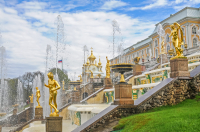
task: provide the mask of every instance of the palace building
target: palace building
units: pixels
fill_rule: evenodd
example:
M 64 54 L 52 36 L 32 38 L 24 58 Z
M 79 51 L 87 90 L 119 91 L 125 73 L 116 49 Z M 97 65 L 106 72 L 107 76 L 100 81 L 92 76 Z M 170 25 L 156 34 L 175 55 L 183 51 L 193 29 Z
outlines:
M 187 7 L 174 14 L 172 14 L 167 18 L 161 22 L 157 23 L 155 29 L 152 34 L 145 39 L 140 41 L 125 49 L 124 48 L 124 53 L 122 59 L 124 63 L 133 63 L 134 65 L 134 58 L 136 57 L 140 57 L 140 61 L 139 64 L 142 64 L 146 66 L 146 68 L 153 66 L 154 64 L 158 62 L 156 60 L 161 52 L 161 47 L 160 42 L 161 44 L 161 39 L 157 33 L 157 29 L 159 24 L 161 24 L 165 32 L 165 51 L 167 54 L 170 49 L 174 49 L 171 39 L 173 38 L 171 37 L 170 36 L 171 30 L 170 25 L 175 22 L 179 23 L 181 27 L 183 32 L 184 40 L 185 44 L 187 44 L 187 49 L 184 48 L 184 46 L 182 47 L 184 50 L 184 55 L 189 55 L 199 50 L 200 41 L 200 37 L 198 34 L 198 32 L 200 24 L 200 8 L 197 8 Z M 111 59 L 111 64 L 114 64 L 119 63 L 119 57 L 114 57 L 116 58 Z

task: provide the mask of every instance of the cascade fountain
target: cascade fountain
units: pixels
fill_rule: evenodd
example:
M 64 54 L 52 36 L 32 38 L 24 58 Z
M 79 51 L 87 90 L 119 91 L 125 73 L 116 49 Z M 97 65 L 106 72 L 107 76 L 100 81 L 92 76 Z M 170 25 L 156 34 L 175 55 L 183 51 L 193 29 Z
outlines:
M 43 114 L 44 118 L 50 115 L 50 111 L 49 100 L 49 89 L 44 86 L 43 85 L 44 91 L 44 101 Z M 47 73 L 48 75 L 47 71 L 45 71 L 44 78 L 44 83 L 47 84 L 48 84 L 48 78 Z
M 7 81 L 4 81 L 4 85 L 3 89 L 2 93 L 3 91 L 3 101 L 2 99 L 3 102 L 2 103 L 4 111 L 5 112 L 7 113 L 9 111 L 8 108 L 9 95 L 8 94 L 8 86 Z
M 23 105 L 23 91 L 22 84 L 18 78 L 17 92 L 17 98 L 16 103 L 20 106 L 18 107 L 23 107 L 24 103 Z

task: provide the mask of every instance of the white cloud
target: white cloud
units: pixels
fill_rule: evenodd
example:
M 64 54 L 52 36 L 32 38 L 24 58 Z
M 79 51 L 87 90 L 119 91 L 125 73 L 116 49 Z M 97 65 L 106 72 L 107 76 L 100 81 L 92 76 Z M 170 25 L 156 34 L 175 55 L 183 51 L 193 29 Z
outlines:
M 176 0 L 175 3 L 176 4 L 172 7 L 177 11 L 178 11 L 186 7 L 192 7 L 200 3 L 200 0 Z
M 127 3 L 120 1 L 114 0 L 110 0 L 112 1 L 106 1 L 102 7 L 99 9 L 108 10 L 112 10 L 112 9 L 124 6 L 129 5 Z
M 17 14 L 17 11 L 13 9 L 9 8 L 4 8 L 5 12 L 10 13 Z
M 0 3 L 5 3 L 5 1 L 4 0 L 0 0 Z
M 183 9 L 185 7 L 190 7 L 195 6 L 195 5 L 200 3 L 200 0 L 177 0 L 173 1 L 165 0 L 152 0 L 154 1 L 150 4 L 144 6 L 138 7 L 133 7 L 126 9 L 131 11 L 136 10 L 146 10 L 158 8 L 168 7 L 172 8 L 171 7 L 175 9 L 177 11 Z
M 156 0 L 156 2 L 152 4 L 145 6 L 142 8 L 143 10 L 150 9 L 158 7 L 161 7 L 166 5 L 170 3 L 166 0 Z
M 37 10 L 44 9 L 48 4 L 44 2 L 37 2 L 35 1 L 31 2 L 24 1 L 21 3 L 16 5 L 17 8 L 24 9 L 33 10 Z
M 139 7 L 132 7 L 127 10 L 133 10 L 131 11 L 136 10 L 146 10 L 156 8 L 158 8 L 168 5 L 169 7 L 170 3 L 168 0 L 154 0 L 153 3 L 150 4 L 145 6 Z
M 66 37 L 67 43 L 71 46 L 66 46 L 66 50 L 64 56 L 64 68 L 71 73 L 81 74 L 82 67 L 83 61 L 83 51 L 82 49 L 85 44 L 89 48 L 93 47 L 94 53 L 98 60 L 98 56 L 101 56 L 102 65 L 104 70 L 105 67 L 107 55 L 110 59 L 112 56 L 111 50 L 112 46 L 112 29 L 111 20 L 116 19 L 120 25 L 121 31 L 125 39 L 125 48 L 149 36 L 153 32 L 155 22 L 151 22 L 132 18 L 126 15 L 122 14 L 121 15 L 113 12 L 108 13 L 104 12 L 96 12 L 86 11 L 88 12 L 68 13 L 58 13 L 60 14 L 65 25 L 66 34 L 67 38 Z M 27 10 L 22 14 L 13 14 L 9 13 L 4 10 L 0 9 L 0 16 L 5 19 L 0 19 L 2 33 L 3 38 L 6 42 L 4 44 L 9 54 L 8 63 L 9 61 L 9 67 L 8 71 L 10 77 L 16 77 L 23 74 L 29 71 L 35 71 L 39 70 L 44 72 L 45 66 L 46 45 L 50 44 L 52 47 L 54 55 L 55 57 L 55 44 L 48 35 L 42 35 L 45 33 L 51 33 L 55 31 L 53 28 L 55 28 L 54 21 L 58 14 L 54 12 L 49 12 L 42 10 Z M 53 64 L 50 65 L 55 67 L 55 62 L 53 59 Z M 7 8 L 6 10 L 11 10 L 12 8 Z M 116 45 L 120 43 L 117 41 Z M 60 63 L 58 67 L 61 67 Z

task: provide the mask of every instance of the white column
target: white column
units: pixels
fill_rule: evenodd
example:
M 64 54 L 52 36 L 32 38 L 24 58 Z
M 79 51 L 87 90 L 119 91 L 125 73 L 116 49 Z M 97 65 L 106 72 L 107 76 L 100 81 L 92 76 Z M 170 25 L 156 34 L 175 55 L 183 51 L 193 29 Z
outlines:
M 186 41 L 189 49 L 190 48 L 192 47 L 191 38 L 191 33 L 190 24 L 188 22 L 186 25 Z

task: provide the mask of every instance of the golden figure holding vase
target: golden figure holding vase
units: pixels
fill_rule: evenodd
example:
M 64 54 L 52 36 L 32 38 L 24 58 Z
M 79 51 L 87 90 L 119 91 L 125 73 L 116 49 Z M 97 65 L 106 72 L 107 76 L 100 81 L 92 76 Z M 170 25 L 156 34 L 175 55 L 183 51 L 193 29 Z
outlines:
M 105 71 L 106 69 L 106 77 L 104 78 L 110 78 L 110 59 L 109 61 L 107 55 L 106 57 L 107 61 Z
M 33 103 L 33 93 L 30 97 L 29 95 L 30 101 L 30 103 Z
M 165 54 L 165 46 L 163 45 L 165 45 L 164 41 L 165 41 L 164 37 L 162 37 L 161 48 L 161 54 Z
M 57 99 L 57 90 L 61 89 L 60 88 L 60 86 L 57 81 L 53 79 L 53 73 L 51 72 L 50 71 L 47 75 L 49 79 L 48 81 L 48 85 L 45 84 L 46 87 L 49 88 L 49 104 L 51 108 L 51 112 L 50 116 L 53 117 L 59 116 L 58 112 L 60 111 L 57 109 L 56 97 Z M 54 109 L 54 113 L 52 113 L 52 108 Z M 53 102 L 55 104 L 52 104 L 52 100 Z
M 176 56 L 170 59 L 182 58 L 186 58 L 183 54 L 183 48 L 182 50 L 181 45 L 184 45 L 183 36 L 183 32 L 180 26 L 176 21 L 175 23 L 174 23 L 171 25 L 170 26 L 172 30 L 170 36 L 168 37 L 172 36 L 172 42 L 176 52 Z
M 41 108 L 42 107 L 39 102 L 40 94 L 40 89 L 39 91 L 38 87 L 36 87 L 36 95 L 37 99 L 36 100 L 38 104 L 39 105 L 35 107 L 37 108 Z

